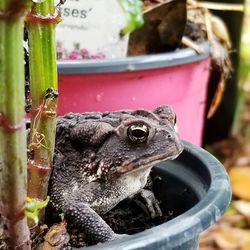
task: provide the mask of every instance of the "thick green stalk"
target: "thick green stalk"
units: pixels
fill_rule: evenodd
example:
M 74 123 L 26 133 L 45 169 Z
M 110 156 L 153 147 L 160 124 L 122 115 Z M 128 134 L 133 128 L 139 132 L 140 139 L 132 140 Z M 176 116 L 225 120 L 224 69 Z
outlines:
M 1 0 L 0 3 L 0 218 L 4 226 L 4 234 L 3 236 L 7 243 L 8 249 L 29 249 L 29 232 L 26 219 L 24 214 L 26 193 L 27 169 L 26 144 L 26 135 L 24 119 L 24 63 L 24 56 L 22 44 L 23 38 L 23 32 L 25 8 L 25 1 L 9 0 Z
M 28 196 L 34 198 L 45 199 L 47 195 L 48 183 L 49 177 L 51 172 L 54 147 L 56 120 L 57 96 L 57 69 L 56 60 L 55 37 L 55 26 L 58 19 L 53 17 L 55 11 L 54 4 L 54 0 L 46 0 L 41 3 L 34 3 L 31 13 L 27 16 L 26 20 L 29 40 L 29 54 L 30 78 L 32 102 L 31 117 L 31 127 L 29 147 L 28 182 Z

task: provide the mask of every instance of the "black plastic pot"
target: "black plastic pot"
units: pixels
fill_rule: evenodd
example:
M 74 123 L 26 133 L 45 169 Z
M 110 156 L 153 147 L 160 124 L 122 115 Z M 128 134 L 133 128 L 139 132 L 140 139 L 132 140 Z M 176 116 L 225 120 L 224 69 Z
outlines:
M 163 209 L 167 209 L 167 211 L 173 211 L 178 215 L 174 219 L 155 227 L 119 240 L 103 244 L 90 247 L 87 249 L 95 250 L 99 249 L 106 250 L 114 250 L 151 249 L 192 250 L 197 249 L 199 234 L 219 219 L 225 210 L 229 203 L 231 198 L 231 191 L 228 176 L 222 164 L 208 152 L 200 148 L 189 143 L 185 142 L 185 150 L 176 160 L 161 163 L 154 168 L 152 173 L 154 177 L 159 176 L 158 181 L 154 187 L 156 196 L 162 201 Z

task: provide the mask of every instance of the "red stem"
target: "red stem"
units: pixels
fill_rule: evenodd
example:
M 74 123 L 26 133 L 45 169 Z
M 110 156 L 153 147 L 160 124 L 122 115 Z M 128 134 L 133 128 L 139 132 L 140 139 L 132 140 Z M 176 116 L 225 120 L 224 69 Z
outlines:
M 45 16 L 36 14 L 35 15 L 32 11 L 27 14 L 26 17 L 26 22 L 32 22 L 49 23 L 57 23 L 61 22 L 61 18 L 60 11 L 56 8 L 55 7 L 55 11 L 53 15 L 49 15 Z
M 18 124 L 12 125 L 11 123 L 8 119 L 4 114 L 0 112 L 0 127 L 4 128 L 7 132 L 12 133 L 13 133 L 17 131 L 22 130 L 24 126 L 24 122 L 22 122 Z

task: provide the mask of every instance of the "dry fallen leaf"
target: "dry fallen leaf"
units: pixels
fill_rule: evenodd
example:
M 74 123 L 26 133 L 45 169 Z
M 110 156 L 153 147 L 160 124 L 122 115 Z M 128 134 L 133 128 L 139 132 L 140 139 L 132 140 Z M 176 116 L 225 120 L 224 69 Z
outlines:
M 187 0 L 188 5 L 187 7 L 188 11 L 187 12 L 188 16 L 187 17 L 188 21 L 196 24 L 200 26 L 201 30 L 203 30 L 206 34 L 207 39 L 210 43 L 211 49 L 211 60 L 212 69 L 220 75 L 220 81 L 218 82 L 218 86 L 213 98 L 211 106 L 209 110 L 207 118 L 211 118 L 216 111 L 221 101 L 223 94 L 226 80 L 228 79 L 231 73 L 232 69 L 231 60 L 230 61 L 231 42 L 226 24 L 223 21 L 223 20 L 213 14 L 204 4 L 205 3 L 193 0 Z M 207 5 L 212 8 L 215 7 L 226 8 L 224 9 L 230 8 L 234 9 L 233 6 L 227 4 L 219 5 L 211 3 Z M 192 47 L 197 51 L 196 47 L 190 46 Z M 195 42 L 199 43 L 198 41 Z
M 230 170 L 229 174 L 231 182 L 233 194 L 238 197 L 245 200 L 250 201 L 250 167 L 234 167 Z
M 214 233 L 213 231 L 214 236 L 214 240 L 215 242 L 220 248 L 230 250 L 236 250 L 241 249 L 241 247 L 245 245 L 250 243 L 250 231 L 236 228 L 231 228 L 219 227 Z
M 44 241 L 38 248 L 38 250 L 58 250 L 60 249 L 69 242 L 70 238 L 69 234 L 67 232 L 66 227 L 66 223 L 64 222 L 62 222 L 58 224 L 55 224 L 52 226 L 44 237 Z
M 219 222 L 221 226 L 226 227 L 234 227 L 241 228 L 248 224 L 244 215 L 240 214 L 236 211 L 232 213 L 230 213 L 226 212 L 222 217 Z
M 220 80 L 218 83 L 216 90 L 213 97 L 208 111 L 207 118 L 209 119 L 213 116 L 216 111 L 218 107 L 221 102 L 223 95 L 225 87 L 225 77 L 223 73 L 221 73 Z
M 156 5 L 152 8 L 144 12 L 144 21 L 145 23 L 143 27 L 134 31 L 130 34 L 129 41 L 128 55 L 132 56 L 139 55 L 159 53 L 168 51 L 176 49 L 179 45 L 181 41 L 185 26 L 186 22 L 186 0 L 165 0 Z
M 250 250 L 250 242 L 247 243 L 241 247 L 241 250 Z
M 233 203 L 235 208 L 239 213 L 245 217 L 249 225 L 250 225 L 250 202 L 242 200 L 237 200 L 239 201 L 234 201 L 234 203 Z

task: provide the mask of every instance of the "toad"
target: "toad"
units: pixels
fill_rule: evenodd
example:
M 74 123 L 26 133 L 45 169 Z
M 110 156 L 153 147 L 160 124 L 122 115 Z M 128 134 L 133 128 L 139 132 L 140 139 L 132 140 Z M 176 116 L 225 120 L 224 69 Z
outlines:
M 103 242 L 113 240 L 119 237 L 105 222 L 100 215 L 107 213 L 121 201 L 140 193 L 146 202 L 152 217 L 161 212 L 156 200 L 149 190 L 144 190 L 151 168 L 156 164 L 162 161 L 175 159 L 183 150 L 183 146 L 178 135 L 175 130 L 175 114 L 169 106 L 159 106 L 154 111 L 140 110 L 125 110 L 112 112 L 96 113 L 68 114 L 58 119 L 57 128 L 53 170 L 50 183 L 51 206 L 59 213 L 63 213 L 68 223 L 72 223 L 82 230 L 92 242 Z

